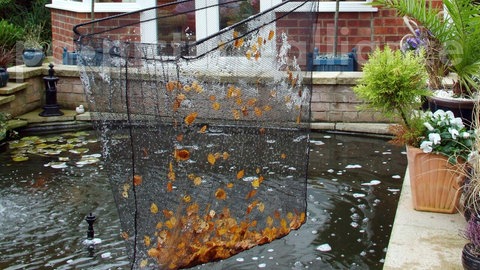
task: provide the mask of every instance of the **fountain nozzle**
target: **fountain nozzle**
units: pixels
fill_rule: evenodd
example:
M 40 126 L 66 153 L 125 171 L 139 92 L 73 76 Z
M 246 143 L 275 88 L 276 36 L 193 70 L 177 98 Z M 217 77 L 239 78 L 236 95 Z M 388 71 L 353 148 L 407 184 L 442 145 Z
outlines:
M 87 239 L 90 240 L 94 239 L 94 231 L 93 224 L 96 220 L 96 216 L 91 213 L 84 219 L 87 221 L 88 225 L 87 235 Z

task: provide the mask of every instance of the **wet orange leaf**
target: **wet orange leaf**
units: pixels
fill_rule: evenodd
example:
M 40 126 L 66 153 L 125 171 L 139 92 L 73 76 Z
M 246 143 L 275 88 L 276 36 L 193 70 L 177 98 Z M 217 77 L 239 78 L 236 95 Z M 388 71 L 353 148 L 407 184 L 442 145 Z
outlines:
M 240 118 L 240 112 L 238 110 L 234 109 L 235 110 L 232 110 L 233 117 L 235 120 L 239 120 Z
M 171 92 L 172 91 L 176 88 L 179 83 L 176 81 L 168 81 L 166 84 L 166 89 Z
M 152 203 L 150 207 L 150 209 L 151 213 L 155 214 L 158 213 L 159 210 L 157 205 L 154 203 Z
M 142 182 L 142 176 L 138 175 L 134 175 L 133 180 L 135 186 L 137 186 L 141 184 Z
M 209 153 L 207 157 L 207 161 L 212 165 L 214 165 L 216 161 L 216 160 L 215 156 L 211 153 Z
M 210 95 L 209 98 L 210 101 L 216 101 L 216 96 L 214 95 Z
M 246 53 L 246 57 L 248 60 L 252 60 L 251 59 L 252 54 L 250 50 L 249 49 Z
M 161 229 L 163 227 L 163 223 L 162 222 L 158 222 L 156 225 L 156 229 Z
M 193 181 L 194 181 L 194 185 L 197 186 L 201 184 L 202 180 L 202 178 L 198 176 L 199 177 L 195 177 Z
M 162 214 L 166 217 L 164 218 L 171 218 L 173 215 L 174 214 L 173 211 L 165 209 L 161 211 L 164 213 Z
M 175 216 L 172 216 L 170 219 L 165 222 L 165 226 L 170 229 L 174 228 L 176 226 L 177 222 L 177 220 Z
M 251 184 L 253 188 L 257 188 L 261 185 L 260 184 L 259 178 L 255 178 L 251 183 Z
M 263 108 L 264 111 L 268 111 L 267 112 L 272 110 L 272 107 L 268 105 L 265 105 Z
M 185 203 L 189 203 L 191 200 L 191 196 L 189 195 L 184 195 L 183 200 Z
M 224 160 L 227 160 L 230 156 L 231 155 L 227 152 L 223 152 L 222 156 Z
M 238 38 L 239 34 L 239 32 L 235 31 L 233 31 L 233 38 Z
M 240 98 L 237 98 L 235 102 L 237 103 L 235 104 L 242 105 L 243 101 L 242 98 L 238 97 Z
M 272 217 L 271 216 L 267 216 L 266 223 L 270 228 L 272 226 L 274 221 Z
M 258 203 L 258 201 L 254 201 L 248 205 L 247 208 L 246 213 L 247 215 L 251 213 L 252 209 L 256 207 Z
M 185 117 L 184 121 L 186 125 L 189 125 L 193 123 L 198 115 L 198 113 L 197 112 L 193 112 L 191 113 Z
M 171 192 L 173 190 L 173 186 L 172 182 L 169 181 L 167 184 L 167 192 Z
M 258 60 L 261 55 L 260 51 L 256 51 L 255 56 L 255 60 L 257 60 L 258 62 Z
M 285 153 L 282 153 L 280 156 L 281 159 L 286 159 L 286 157 L 287 157 Z
M 176 137 L 177 141 L 181 142 L 182 140 L 183 142 L 184 135 L 182 134 L 178 134 Z
M 237 172 L 237 179 L 240 179 L 244 177 L 245 172 L 243 169 Z
M 256 116 L 261 117 L 263 113 L 261 109 L 259 107 L 255 107 L 254 110 Z
M 227 184 L 227 188 L 231 189 L 232 187 L 233 189 L 234 184 L 230 182 Z
M 256 104 L 257 100 L 256 98 L 251 98 L 247 101 L 247 105 L 252 107 Z
M 216 102 L 215 101 L 212 105 L 212 108 L 217 111 L 219 110 L 221 106 L 220 103 Z
M 270 30 L 268 37 L 269 42 L 271 40 L 272 40 L 275 34 L 276 33 L 272 30 Z
M 264 38 L 260 36 L 258 37 L 257 38 L 257 42 L 258 46 L 262 47 L 260 46 L 262 46 L 264 41 L 263 39 Z
M 226 194 L 225 190 L 221 189 L 223 188 L 218 188 L 216 192 L 215 193 L 215 197 L 219 200 L 225 200 L 226 198 Z
M 278 210 L 274 210 L 274 218 L 279 219 L 280 219 L 281 215 L 279 211 Z
M 190 152 L 188 150 L 184 149 L 175 149 L 175 151 L 174 156 L 177 161 L 185 161 L 189 159 L 190 157 Z
M 234 41 L 234 46 L 235 48 L 239 48 L 243 45 L 244 41 L 244 40 L 243 38 L 239 38 Z
M 258 203 L 257 207 L 259 211 L 263 213 L 265 208 L 265 204 L 261 202 L 259 203 Z
M 252 190 L 247 194 L 246 199 L 249 199 L 256 195 L 257 191 L 258 190 L 254 189 Z
M 241 113 L 242 111 L 243 116 L 248 116 L 248 110 L 245 106 L 241 108 Z
M 151 240 L 149 236 L 144 236 L 144 243 L 146 247 L 149 247 L 151 244 Z
M 129 236 L 127 232 L 123 232 L 122 231 L 121 236 L 124 240 L 126 240 L 130 237 Z
M 190 205 L 187 208 L 187 215 L 189 216 L 193 214 L 197 214 L 199 210 L 199 207 L 197 203 L 194 203 Z
M 205 133 L 208 127 L 206 126 L 208 125 L 203 125 L 199 131 L 199 133 Z
M 265 128 L 260 128 L 259 130 L 259 134 L 262 135 L 264 135 L 266 132 Z

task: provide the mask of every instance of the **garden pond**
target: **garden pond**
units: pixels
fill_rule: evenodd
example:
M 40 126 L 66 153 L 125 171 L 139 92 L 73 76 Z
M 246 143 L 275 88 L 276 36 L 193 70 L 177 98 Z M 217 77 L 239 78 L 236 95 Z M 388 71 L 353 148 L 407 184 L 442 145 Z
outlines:
M 101 145 L 93 131 L 81 131 L 51 135 L 23 137 L 8 143 L 0 154 L 0 265 L 0 269 L 129 269 L 129 262 L 121 230 L 117 211 L 103 163 Z M 404 148 L 391 145 L 386 139 L 361 136 L 354 134 L 325 133 L 315 132 L 310 137 L 307 201 L 307 219 L 305 224 L 285 237 L 240 253 L 228 259 L 194 267 L 194 269 L 382 269 L 406 167 Z M 88 225 L 85 219 L 92 212 L 97 218 L 94 224 L 95 237 L 98 241 L 94 249 L 90 249 L 84 244 L 87 234 Z

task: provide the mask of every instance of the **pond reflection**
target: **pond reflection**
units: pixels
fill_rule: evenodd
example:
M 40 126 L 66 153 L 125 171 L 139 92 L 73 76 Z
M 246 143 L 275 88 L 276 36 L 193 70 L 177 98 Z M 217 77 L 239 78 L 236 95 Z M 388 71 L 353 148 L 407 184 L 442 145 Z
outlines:
M 303 269 L 307 267 L 311 269 L 381 269 L 383 264 L 406 166 L 406 159 L 401 148 L 392 146 L 383 139 L 324 133 L 313 133 L 311 137 L 310 161 L 308 181 L 308 221 L 298 230 L 279 240 L 241 253 L 226 260 L 199 266 L 194 269 Z M 129 264 L 123 240 L 120 235 L 121 229 L 107 176 L 102 169 L 102 160 L 88 164 L 79 163 L 85 155 L 100 154 L 100 145 L 93 136 L 80 136 L 82 146 L 69 148 L 58 155 L 37 154 L 33 149 L 24 153 L 28 161 L 18 162 L 12 161 L 12 148 L 0 154 L 0 248 L 0 269 L 128 269 Z M 94 226 L 96 237 L 102 240 L 91 254 L 82 242 L 86 237 L 88 225 L 84 218 L 91 212 L 98 216 Z M 59 162 L 59 156 L 64 158 L 65 166 L 51 166 L 51 162 Z M 86 147 L 89 152 L 68 150 Z

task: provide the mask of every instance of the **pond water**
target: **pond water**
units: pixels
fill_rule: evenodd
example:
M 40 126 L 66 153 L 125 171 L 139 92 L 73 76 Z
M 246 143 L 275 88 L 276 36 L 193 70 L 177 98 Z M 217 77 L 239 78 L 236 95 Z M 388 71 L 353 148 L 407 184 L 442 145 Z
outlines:
M 25 140 L 6 148 L 0 156 L 0 269 L 129 269 L 129 263 L 112 194 L 100 155 L 101 150 L 93 132 L 64 133 L 59 136 L 44 136 L 32 142 Z M 385 139 L 329 133 L 311 133 L 307 202 L 307 221 L 301 228 L 280 239 L 268 244 L 256 247 L 225 260 L 193 267 L 197 269 L 382 269 L 406 167 L 406 158 L 402 148 L 390 145 Z M 83 243 L 86 238 L 88 225 L 84 218 L 91 212 L 96 216 L 95 237 L 102 240 L 90 251 Z M 50 142 L 60 146 L 58 150 L 51 150 L 38 154 L 38 149 L 45 149 Z M 28 161 L 12 161 L 24 159 Z

